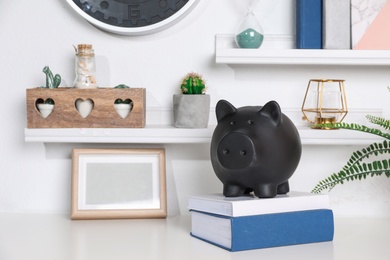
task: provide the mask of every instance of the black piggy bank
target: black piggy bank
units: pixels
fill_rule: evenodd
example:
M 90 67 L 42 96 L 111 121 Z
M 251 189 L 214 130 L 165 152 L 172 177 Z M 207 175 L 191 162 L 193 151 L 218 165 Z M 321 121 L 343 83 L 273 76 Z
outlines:
M 295 126 L 289 118 L 281 112 L 279 104 L 273 100 L 262 106 L 251 106 L 236 108 L 226 100 L 220 100 L 216 107 L 216 115 L 218 123 L 212 137 L 211 144 L 211 160 L 214 171 L 223 184 L 223 195 L 227 197 L 234 197 L 248 194 L 253 191 L 258 198 L 271 198 L 279 194 L 285 194 L 289 192 L 288 180 L 293 174 L 299 163 L 301 155 L 301 142 L 299 134 Z

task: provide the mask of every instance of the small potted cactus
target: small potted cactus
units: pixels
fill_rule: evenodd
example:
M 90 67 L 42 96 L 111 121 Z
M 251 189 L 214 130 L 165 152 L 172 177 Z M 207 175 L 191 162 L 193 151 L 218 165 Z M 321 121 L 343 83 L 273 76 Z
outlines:
M 181 94 L 175 94 L 173 97 L 173 106 L 174 126 L 180 128 L 206 128 L 208 125 L 210 110 L 210 95 L 205 94 L 206 90 L 205 82 L 200 74 L 194 72 L 190 72 L 182 79 L 180 87 Z

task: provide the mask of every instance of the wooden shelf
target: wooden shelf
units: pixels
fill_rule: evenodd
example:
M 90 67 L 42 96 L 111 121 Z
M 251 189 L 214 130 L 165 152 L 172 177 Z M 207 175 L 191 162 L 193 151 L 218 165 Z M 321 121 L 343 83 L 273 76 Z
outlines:
M 155 126 L 147 126 L 143 128 L 81 128 L 55 129 L 51 128 L 41 129 L 25 129 L 25 142 L 32 142 L 57 143 L 107 143 L 162 144 L 177 143 L 175 144 L 186 143 L 210 143 L 215 126 L 211 126 L 201 129 L 190 129 L 176 128 L 172 126 Z M 314 130 L 308 127 L 300 126 L 298 129 L 303 145 L 367 145 L 376 142 L 381 142 L 382 139 L 366 133 L 348 130 Z
M 390 66 L 390 50 L 325 50 L 303 49 L 246 49 L 242 49 L 235 46 L 233 35 L 216 35 L 216 63 L 225 64 L 253 64 L 276 65 L 337 65 L 360 66 L 369 66 L 373 65 L 378 66 Z

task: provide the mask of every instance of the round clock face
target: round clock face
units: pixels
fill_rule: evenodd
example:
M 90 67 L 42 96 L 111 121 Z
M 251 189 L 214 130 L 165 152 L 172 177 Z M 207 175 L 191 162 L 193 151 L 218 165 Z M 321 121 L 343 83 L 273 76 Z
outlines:
M 104 30 L 115 33 L 129 35 L 135 35 L 151 33 L 161 30 L 173 24 L 185 15 L 195 5 L 198 0 L 67 0 L 70 6 L 78 13 L 88 21 L 94 25 Z

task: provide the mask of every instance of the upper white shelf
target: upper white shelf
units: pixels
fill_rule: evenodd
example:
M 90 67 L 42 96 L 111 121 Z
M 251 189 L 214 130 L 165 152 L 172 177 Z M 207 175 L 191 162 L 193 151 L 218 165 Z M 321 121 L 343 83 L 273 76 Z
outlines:
M 277 48 L 278 44 L 275 45 L 277 49 L 268 48 L 272 45 L 272 43 L 267 42 L 268 47 L 267 48 L 251 49 L 242 49 L 235 46 L 233 35 L 216 35 L 216 63 L 227 64 L 247 64 L 292 65 L 338 65 L 361 66 L 375 65 L 378 66 L 390 66 L 390 50 L 325 50 L 303 49 L 283 49 Z
M 74 128 L 62 129 L 54 128 L 37 129 L 25 128 L 25 142 L 32 142 L 59 143 L 111 143 L 156 144 L 184 143 L 210 143 L 215 126 L 209 126 L 208 128 L 196 129 L 190 129 L 176 128 L 172 126 L 147 126 L 144 128 Z M 302 126 L 298 128 L 301 139 L 303 145 L 367 145 L 373 142 L 381 142 L 382 139 L 366 133 L 348 130 L 315 130 Z

